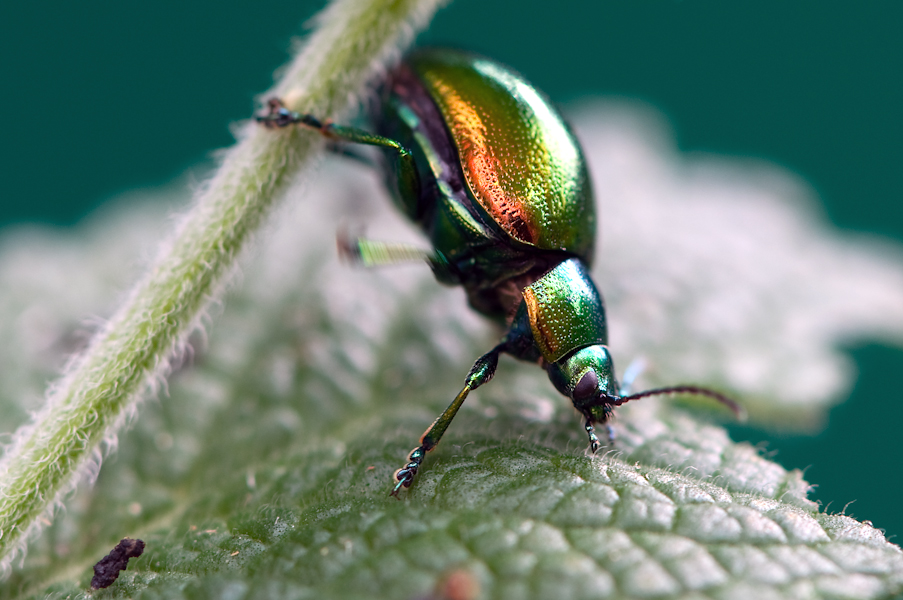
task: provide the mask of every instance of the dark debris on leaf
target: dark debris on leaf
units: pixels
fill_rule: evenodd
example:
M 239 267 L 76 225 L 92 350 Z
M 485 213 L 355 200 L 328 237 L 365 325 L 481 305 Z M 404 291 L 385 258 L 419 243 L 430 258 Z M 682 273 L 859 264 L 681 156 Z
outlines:
M 113 584 L 119 576 L 119 572 L 126 569 L 130 558 L 137 558 L 144 552 L 145 542 L 139 539 L 124 538 L 110 553 L 94 565 L 94 576 L 91 582 L 91 588 L 95 590 L 106 588 Z

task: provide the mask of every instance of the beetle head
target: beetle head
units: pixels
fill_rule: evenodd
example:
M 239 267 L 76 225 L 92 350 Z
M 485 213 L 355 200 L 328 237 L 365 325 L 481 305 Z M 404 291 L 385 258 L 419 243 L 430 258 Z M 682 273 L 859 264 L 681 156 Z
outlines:
M 613 363 L 608 348 L 600 343 L 579 349 L 567 355 L 557 362 L 547 364 L 547 370 L 550 380 L 561 393 L 571 398 L 574 406 L 587 420 L 588 424 L 597 423 L 605 423 L 611 415 L 613 408 L 627 402 L 653 396 L 678 394 L 702 396 L 716 400 L 731 409 L 739 420 L 743 421 L 747 418 L 745 410 L 731 399 L 716 391 L 706 388 L 689 385 L 682 385 L 652 389 L 629 395 L 621 395 L 614 373 Z
M 605 345 L 597 344 L 579 349 L 547 367 L 550 380 L 561 393 L 570 397 L 576 409 L 591 422 L 605 423 L 611 413 L 612 407 L 620 398 L 611 355 Z

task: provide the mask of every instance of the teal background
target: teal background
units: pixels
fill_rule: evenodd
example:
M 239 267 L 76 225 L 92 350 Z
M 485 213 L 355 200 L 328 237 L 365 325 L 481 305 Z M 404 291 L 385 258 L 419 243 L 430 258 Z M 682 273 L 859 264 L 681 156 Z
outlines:
M 621 0 L 565 3 L 460 0 L 441 12 L 423 41 L 472 48 L 512 65 L 560 103 L 598 94 L 635 98 L 656 106 L 671 120 L 681 150 L 760 158 L 782 165 L 807 180 L 822 198 L 827 216 L 836 226 L 903 239 L 903 184 L 899 175 L 903 149 L 903 34 L 903 2 L 761 1 L 757 2 Z M 253 96 L 270 86 L 272 71 L 285 61 L 290 40 L 323 2 L 266 2 L 158 1 L 151 6 L 90 0 L 84 2 L 0 3 L 0 114 L 4 114 L 0 150 L 0 226 L 27 220 L 69 225 L 120 191 L 165 183 L 209 159 L 211 150 L 230 145 L 229 123 L 246 117 L 254 110 Z M 761 442 L 787 467 L 807 468 L 806 478 L 819 484 L 814 496 L 836 511 L 856 499 L 847 512 L 887 530 L 891 536 L 903 532 L 903 516 L 896 508 L 903 490 L 899 464 L 903 454 L 900 376 L 903 371 L 903 352 L 874 344 L 851 348 L 861 376 L 848 402 L 832 410 L 828 429 L 817 436 L 790 436 L 734 426 L 735 437 Z

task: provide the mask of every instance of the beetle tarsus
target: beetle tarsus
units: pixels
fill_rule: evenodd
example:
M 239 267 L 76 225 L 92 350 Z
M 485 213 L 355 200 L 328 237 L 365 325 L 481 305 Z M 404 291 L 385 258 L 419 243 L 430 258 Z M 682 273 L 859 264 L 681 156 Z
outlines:
M 585 425 L 585 429 L 588 435 L 590 446 L 591 451 L 594 455 L 599 448 L 600 444 L 593 424 L 591 420 L 587 419 Z
M 408 456 L 409 463 L 395 472 L 394 476 L 397 482 L 389 495 L 397 498 L 399 491 L 403 488 L 409 488 L 412 484 L 427 450 L 422 445 L 412 451 Z
M 412 467 L 407 467 L 397 470 L 395 476 L 397 482 L 390 494 L 390 496 L 397 498 L 402 487 L 407 488 L 411 486 L 417 471 L 416 467 L 410 468 Z
M 256 117 L 257 122 L 261 123 L 270 128 L 283 128 L 292 125 L 299 124 L 307 126 L 318 130 L 325 135 L 329 135 L 329 123 L 325 124 L 312 115 L 299 113 L 288 109 L 279 98 L 271 98 L 267 103 L 267 109 L 268 111 L 266 115 Z

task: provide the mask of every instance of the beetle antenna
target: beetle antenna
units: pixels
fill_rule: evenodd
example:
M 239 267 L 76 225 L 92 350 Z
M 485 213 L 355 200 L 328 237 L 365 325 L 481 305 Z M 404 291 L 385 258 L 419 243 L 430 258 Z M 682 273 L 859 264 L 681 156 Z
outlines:
M 619 406 L 627 402 L 652 396 L 663 395 L 683 394 L 709 397 L 721 403 L 729 408 L 735 415 L 739 421 L 746 421 L 747 415 L 746 410 L 733 400 L 722 394 L 713 390 L 707 388 L 685 385 L 687 386 L 676 386 L 653 389 L 625 396 L 616 396 L 610 397 L 612 405 Z

